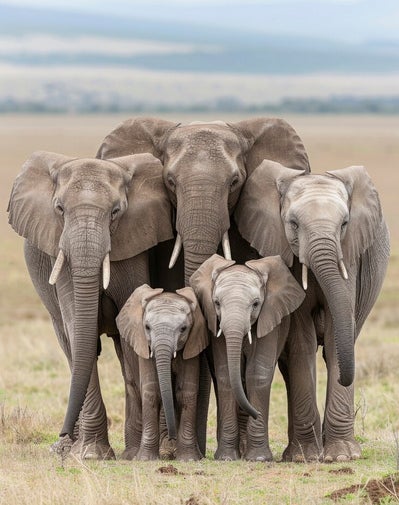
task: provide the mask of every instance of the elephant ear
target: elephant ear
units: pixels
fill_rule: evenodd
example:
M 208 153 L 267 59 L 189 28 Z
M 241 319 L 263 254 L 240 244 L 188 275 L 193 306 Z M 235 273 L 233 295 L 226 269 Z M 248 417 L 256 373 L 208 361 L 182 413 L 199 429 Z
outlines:
M 208 334 L 206 322 L 192 287 L 186 287 L 175 291 L 177 294 L 185 298 L 189 304 L 192 311 L 193 319 L 193 324 L 183 350 L 183 359 L 190 359 L 199 355 L 209 344 Z
M 265 298 L 257 322 L 257 337 L 260 338 L 268 334 L 281 323 L 282 319 L 297 309 L 301 304 L 305 297 L 305 293 L 293 276 L 288 268 L 280 256 L 272 256 L 246 262 L 246 266 L 258 272 L 265 281 Z
M 122 338 L 127 341 L 134 350 L 137 355 L 145 359 L 149 359 L 149 347 L 145 333 L 143 323 L 143 315 L 145 306 L 149 300 L 162 293 L 163 289 L 159 288 L 153 289 L 145 283 L 134 291 L 121 310 L 116 319 L 116 323 Z
M 246 140 L 248 145 L 248 149 L 246 153 L 246 162 L 247 176 L 250 176 L 257 166 L 265 159 L 274 161 L 291 168 L 310 172 L 309 160 L 304 146 L 302 141 L 293 127 L 283 119 L 277 118 L 255 118 L 232 124 L 231 127 L 242 135 Z
M 60 167 L 74 159 L 63 155 L 51 152 L 39 151 L 32 154 L 30 158 L 25 162 L 13 185 L 8 206 L 9 218 L 9 223 L 17 233 L 27 239 L 30 243 L 51 256 L 56 257 L 59 251 L 59 242 L 63 227 L 62 218 L 55 213 L 52 202 L 57 172 Z
M 180 124 L 155 118 L 130 118 L 119 125 L 106 136 L 101 145 L 96 155 L 97 158 L 106 159 L 141 153 L 150 153 L 159 158 L 162 158 L 165 140 L 170 132 Z
M 264 160 L 255 170 L 248 179 L 242 191 L 235 213 L 235 219 L 240 233 L 261 256 L 281 255 L 288 266 L 292 266 L 293 260 L 293 254 L 285 235 L 285 231 L 280 212 L 281 203 L 287 184 L 292 179 L 305 173 L 304 172 L 288 168 L 279 163 L 268 160 Z
M 111 261 L 117 261 L 133 257 L 149 249 L 159 243 L 173 238 L 172 219 L 172 211 L 167 193 L 162 177 L 162 163 L 149 153 L 126 156 L 109 160 L 118 165 L 129 173 L 133 175 L 128 187 L 128 207 L 125 213 L 121 217 L 117 228 L 112 235 L 112 245 L 110 255 Z
M 381 206 L 377 191 L 371 179 L 366 170 L 363 166 L 352 166 L 343 169 L 332 171 L 328 171 L 327 175 L 334 177 L 342 181 L 347 189 L 350 201 L 350 215 L 345 236 L 342 243 L 342 250 L 344 258 L 344 262 L 352 266 L 358 259 L 371 245 L 374 242 L 378 229 L 383 218 Z
M 190 278 L 190 285 L 193 289 L 195 294 L 200 302 L 204 314 L 208 324 L 209 329 L 214 336 L 217 332 L 217 319 L 212 297 L 215 278 L 223 270 L 235 264 L 235 261 L 231 260 L 227 260 L 218 254 L 214 254 L 204 262 Z

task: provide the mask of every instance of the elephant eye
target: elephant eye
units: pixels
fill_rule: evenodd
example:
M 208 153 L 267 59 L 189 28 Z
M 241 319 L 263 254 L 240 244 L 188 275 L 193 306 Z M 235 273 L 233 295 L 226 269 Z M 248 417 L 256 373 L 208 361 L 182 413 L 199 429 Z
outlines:
M 233 190 L 235 189 L 239 181 L 239 177 L 237 176 L 238 175 L 234 176 L 230 184 L 230 189 Z
M 291 220 L 290 223 L 290 225 L 293 230 L 297 230 L 298 228 L 298 224 L 295 220 Z
M 349 220 L 344 220 L 341 226 L 342 231 L 344 228 L 345 230 L 346 225 L 347 227 L 348 221 Z
M 55 207 L 55 210 L 61 215 L 65 214 L 64 213 L 64 209 L 61 203 L 58 202 Z
M 186 331 L 187 327 L 188 326 L 182 326 L 180 329 L 181 333 L 184 333 Z
M 145 329 L 148 331 L 150 331 L 150 326 L 147 324 L 145 324 Z
M 171 191 L 175 192 L 176 186 L 176 184 L 174 178 L 170 175 L 168 175 L 166 181 L 167 179 L 167 184 L 169 188 Z
M 111 219 L 114 220 L 120 211 L 120 207 L 118 206 L 114 207 L 114 208 L 111 213 Z
M 259 299 L 258 301 L 257 299 L 256 301 L 254 301 L 252 305 L 253 309 L 257 309 L 259 307 L 260 303 Z

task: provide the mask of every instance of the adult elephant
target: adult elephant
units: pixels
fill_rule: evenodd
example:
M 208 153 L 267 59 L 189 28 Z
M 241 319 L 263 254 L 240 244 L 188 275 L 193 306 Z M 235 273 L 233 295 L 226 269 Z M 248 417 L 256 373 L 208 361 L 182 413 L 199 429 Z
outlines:
M 149 281 L 148 250 L 155 245 L 172 237 L 170 204 L 162 181 L 161 162 L 148 153 L 105 160 L 94 159 L 77 159 L 50 152 L 36 152 L 25 163 L 13 186 L 9 204 L 9 222 L 16 232 L 25 238 L 25 259 L 34 285 L 51 316 L 55 331 L 71 367 L 71 380 L 68 406 L 59 441 L 55 446 L 58 451 L 70 448 L 74 441 L 74 451 L 87 458 L 107 458 L 115 457 L 108 440 L 106 413 L 99 386 L 96 359 L 100 351 L 99 336 L 103 333 L 113 336 L 127 386 L 127 419 L 125 433 L 127 454 L 131 456 L 139 449 L 141 433 L 139 410 L 138 368 L 130 353 L 124 354 L 114 319 L 136 286 Z
M 177 237 L 170 263 L 173 267 L 182 247 L 184 251 L 184 285 L 188 286 L 190 277 L 206 259 L 216 253 L 222 241 L 225 256 L 231 259 L 230 244 L 228 233 L 230 228 L 232 256 L 240 263 L 257 257 L 237 232 L 232 214 L 247 178 L 264 159 L 270 159 L 295 169 L 309 171 L 309 163 L 303 143 L 293 128 L 285 120 L 270 118 L 256 118 L 228 124 L 221 121 L 209 123 L 196 122 L 184 125 L 178 123 L 155 118 L 133 118 L 125 121 L 114 129 L 104 140 L 96 156 L 104 159 L 136 153 L 150 152 L 163 162 L 163 179 L 168 191 L 170 199 L 176 210 L 175 225 Z M 198 412 L 202 413 L 198 423 L 200 449 L 204 455 L 206 436 L 206 417 L 210 383 L 203 358 L 201 366 L 200 390 Z
M 297 461 L 316 459 L 324 455 L 324 461 L 347 460 L 360 457 L 360 447 L 354 436 L 354 347 L 355 341 L 381 289 L 389 257 L 389 235 L 376 190 L 364 167 L 355 166 L 318 175 L 304 175 L 274 162 L 264 161 L 253 173 L 245 186 L 237 211 L 239 230 L 264 257 L 279 252 L 293 269 L 307 291 L 306 299 L 293 316 L 286 354 L 279 364 L 286 380 L 289 397 L 289 444 L 283 455 L 283 459 Z M 318 344 L 322 345 L 328 373 L 326 404 L 322 430 L 316 402 L 316 371 L 315 356 Z M 262 208 L 254 203 L 257 195 L 264 198 Z

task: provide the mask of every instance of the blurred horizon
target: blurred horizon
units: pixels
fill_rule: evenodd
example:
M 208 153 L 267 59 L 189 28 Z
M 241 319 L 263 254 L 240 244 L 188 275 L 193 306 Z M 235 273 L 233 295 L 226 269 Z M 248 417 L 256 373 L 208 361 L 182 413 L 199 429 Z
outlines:
M 129 112 L 196 111 L 346 113 L 399 113 L 399 4 L 394 0 L 386 0 L 382 6 L 371 0 L 236 0 L 228 2 L 224 0 L 173 0 L 169 2 L 116 0 L 112 2 L 88 0 L 0 0 L 0 112 Z

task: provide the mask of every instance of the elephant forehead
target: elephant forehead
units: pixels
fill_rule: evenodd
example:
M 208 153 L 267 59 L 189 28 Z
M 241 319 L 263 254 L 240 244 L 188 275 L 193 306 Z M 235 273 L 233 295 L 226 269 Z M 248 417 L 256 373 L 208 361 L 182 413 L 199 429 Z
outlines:
M 235 265 L 222 271 L 218 276 L 215 281 L 214 293 L 216 296 L 221 295 L 227 296 L 234 291 L 235 286 L 242 294 L 246 293 L 250 296 L 257 296 L 262 287 L 262 282 L 260 276 L 253 270 L 243 265 Z
M 178 295 L 171 293 L 164 293 L 157 296 L 150 300 L 146 306 L 145 311 L 148 314 L 152 313 L 173 314 L 181 314 L 185 315 L 191 312 L 189 304 L 184 298 Z
M 218 123 L 196 124 L 182 126 L 173 131 L 169 138 L 167 146 L 167 150 L 176 150 L 180 148 L 193 149 L 198 148 L 226 150 L 235 149 L 239 150 L 241 149 L 238 137 L 227 125 L 219 122 Z
M 343 209 L 347 209 L 349 197 L 345 186 L 340 180 L 329 178 L 323 175 L 308 175 L 310 176 L 301 177 L 294 179 L 290 185 L 284 198 L 284 203 L 283 208 L 287 209 L 289 207 L 294 208 L 294 206 L 300 207 L 307 204 L 314 205 L 330 205 L 337 206 Z

